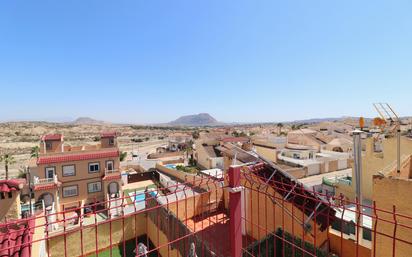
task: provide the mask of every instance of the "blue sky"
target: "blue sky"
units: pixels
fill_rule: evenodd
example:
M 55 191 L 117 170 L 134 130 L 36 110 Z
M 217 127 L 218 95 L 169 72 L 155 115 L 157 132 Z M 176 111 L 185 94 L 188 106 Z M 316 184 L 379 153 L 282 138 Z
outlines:
M 387 101 L 402 115 L 411 115 L 412 77 L 412 1 L 335 1 L 215 0 L 141 0 L 107 1 L 103 0 L 41 1 L 1 0 L 0 5 L 0 120 L 75 118 L 81 116 L 117 122 L 153 123 L 170 121 L 181 115 L 203 112 L 208 112 L 221 121 L 281 121 L 320 117 L 353 116 L 375 116 L 372 102 Z

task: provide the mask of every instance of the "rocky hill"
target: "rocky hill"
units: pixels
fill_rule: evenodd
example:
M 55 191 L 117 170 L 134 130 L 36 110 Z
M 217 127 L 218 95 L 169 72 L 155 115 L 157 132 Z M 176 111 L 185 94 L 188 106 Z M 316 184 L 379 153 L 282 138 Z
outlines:
M 107 124 L 107 122 L 102 121 L 93 119 L 88 117 L 80 117 L 75 120 L 71 122 L 72 124 L 79 125 L 100 125 Z
M 175 120 L 168 123 L 168 125 L 181 126 L 203 126 L 218 125 L 219 123 L 218 121 L 209 114 L 207 113 L 199 113 L 201 114 L 189 115 L 183 116 Z

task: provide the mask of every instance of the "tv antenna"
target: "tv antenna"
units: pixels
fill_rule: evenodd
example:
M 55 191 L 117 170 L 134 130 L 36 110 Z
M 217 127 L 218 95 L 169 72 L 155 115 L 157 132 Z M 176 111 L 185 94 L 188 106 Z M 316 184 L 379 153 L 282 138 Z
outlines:
M 399 118 L 399 117 L 391 106 L 387 103 L 373 103 L 374 107 L 378 113 L 379 115 L 386 123 L 385 127 L 387 128 L 387 132 L 392 135 L 395 134 L 397 138 L 397 173 L 400 174 L 400 168 L 401 164 L 400 155 L 400 139 L 401 133 L 400 128 L 401 122 Z

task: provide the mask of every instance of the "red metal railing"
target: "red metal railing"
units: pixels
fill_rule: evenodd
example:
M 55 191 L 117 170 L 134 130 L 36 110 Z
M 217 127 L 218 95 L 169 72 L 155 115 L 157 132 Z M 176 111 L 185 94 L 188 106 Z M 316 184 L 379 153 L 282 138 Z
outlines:
M 405 252 L 412 247 L 412 217 L 398 212 L 396 208 L 385 209 L 377 208 L 375 203 L 368 205 L 358 201 L 350 202 L 341 196 L 335 197 L 319 194 L 315 190 L 307 188 L 292 180 L 266 174 L 259 169 L 244 167 L 233 167 L 229 171 L 224 184 L 209 177 L 193 177 L 169 187 L 165 188 L 148 189 L 98 203 L 96 200 L 88 205 L 75 208 L 54 213 L 44 213 L 26 219 L 0 224 L 0 256 L 70 256 L 211 256 L 334 256 L 405 256 Z M 366 234 L 370 236 L 370 240 L 364 239 Z

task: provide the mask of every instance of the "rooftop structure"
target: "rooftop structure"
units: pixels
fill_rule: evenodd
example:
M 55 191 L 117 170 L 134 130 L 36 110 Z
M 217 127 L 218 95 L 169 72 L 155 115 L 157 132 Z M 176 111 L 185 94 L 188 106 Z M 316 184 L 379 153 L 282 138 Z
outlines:
M 87 256 L 91 255 L 108 256 L 216 256 L 287 256 L 291 253 L 298 255 L 313 256 L 371 256 L 372 252 L 378 257 L 395 256 L 405 256 L 398 250 L 401 245 L 412 245 L 412 241 L 405 236 L 412 234 L 412 227 L 404 227 L 405 221 L 411 218 L 390 210 L 370 206 L 371 212 L 364 212 L 364 222 L 359 224 L 361 228 L 369 229 L 371 235 L 382 230 L 370 223 L 383 225 L 387 223 L 398 228 L 394 233 L 384 234 L 393 244 L 385 246 L 390 251 L 394 250 L 394 254 L 389 254 L 372 240 L 369 246 L 363 245 L 359 229 L 352 235 L 347 235 L 344 229 L 341 234 L 331 231 L 332 226 L 343 226 L 341 219 L 350 224 L 357 215 L 357 208 L 342 205 L 339 198 L 325 196 L 306 187 L 273 163 L 261 160 L 254 164 L 231 167 L 224 177 L 225 181 L 224 185 L 206 177 L 188 177 L 176 170 L 172 171 L 175 176 L 183 178 L 163 188 L 149 189 L 136 193 L 135 197 L 125 196 L 115 199 L 121 201 L 120 205 L 103 204 L 104 208 L 99 208 L 97 203 L 90 205 L 92 211 L 76 217 L 72 216 L 73 210 L 66 210 L 58 213 L 64 218 L 50 222 L 49 216 L 58 215 L 45 212 L 31 219 L 34 223 L 29 230 L 15 221 L 0 225 L 0 245 L 3 253 L 19 253 L 14 256 Z M 17 240 L 11 244 L 14 235 L 5 231 L 12 228 L 21 234 L 29 232 L 33 234 L 26 240 Z M 118 215 L 103 219 L 98 218 L 103 214 L 117 211 Z M 381 216 L 386 211 L 393 219 Z M 194 194 L 190 194 L 188 190 L 199 190 Z M 144 208 L 139 208 L 138 202 L 144 203 Z M 60 227 L 57 231 L 53 229 L 55 223 Z M 161 169 L 162 174 L 170 171 Z M 397 226 L 396 220 L 403 220 Z M 21 254 L 28 251 L 27 255 Z

